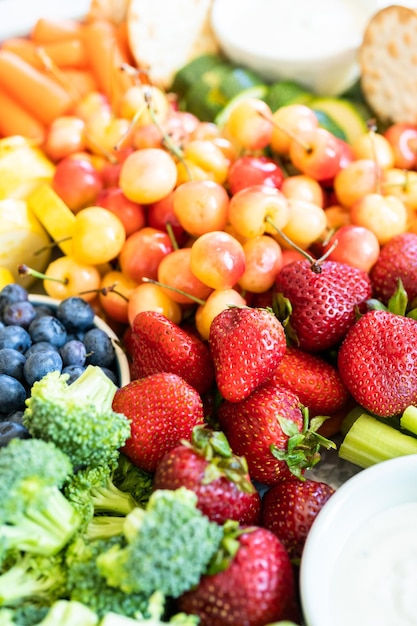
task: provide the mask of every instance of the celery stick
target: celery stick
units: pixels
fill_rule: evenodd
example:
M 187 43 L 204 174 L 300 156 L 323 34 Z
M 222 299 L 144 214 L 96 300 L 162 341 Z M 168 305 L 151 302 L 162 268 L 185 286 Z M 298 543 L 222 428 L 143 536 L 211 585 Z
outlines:
M 410 404 L 404 411 L 400 419 L 400 425 L 402 429 L 406 430 L 415 435 L 417 435 L 417 407 Z
M 377 463 L 391 458 L 411 454 L 417 454 L 417 438 L 406 434 L 366 413 L 364 413 L 356 419 L 340 445 L 338 453 L 339 457 L 352 463 L 362 468 L 365 468 Z

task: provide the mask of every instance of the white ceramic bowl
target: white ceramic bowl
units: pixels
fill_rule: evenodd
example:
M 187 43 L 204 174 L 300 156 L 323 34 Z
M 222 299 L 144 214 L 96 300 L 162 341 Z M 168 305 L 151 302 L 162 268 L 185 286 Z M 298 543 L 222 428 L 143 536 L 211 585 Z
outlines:
M 321 510 L 312 527 L 306 542 L 301 564 L 300 577 L 300 590 L 306 626 L 401 626 L 417 624 L 417 606 L 415 601 L 417 584 L 417 454 L 388 460 L 370 467 L 358 473 L 341 486 Z
M 118 378 L 119 386 L 124 386 L 130 382 L 130 371 L 128 359 L 120 344 L 120 341 L 115 333 L 103 319 L 96 315 L 94 319 L 94 325 L 105 332 L 111 339 L 115 349 L 116 357 L 115 371 Z M 29 300 L 34 304 L 43 304 L 55 309 L 59 303 L 59 300 L 40 294 L 29 294 Z
M 387 2 L 380 0 L 290 0 L 214 0 L 212 12 L 212 26 L 224 54 L 233 62 L 244 65 L 256 71 L 270 82 L 286 79 L 301 83 L 308 89 L 322 95 L 336 95 L 347 89 L 359 78 L 357 55 L 368 19 Z

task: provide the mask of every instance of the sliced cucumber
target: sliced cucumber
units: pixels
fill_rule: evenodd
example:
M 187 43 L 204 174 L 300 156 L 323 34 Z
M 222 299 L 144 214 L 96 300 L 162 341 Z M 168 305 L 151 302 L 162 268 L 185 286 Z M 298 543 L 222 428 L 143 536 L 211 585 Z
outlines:
M 352 144 L 358 137 L 367 132 L 367 121 L 364 110 L 362 106 L 355 106 L 354 102 L 343 98 L 329 97 L 317 97 L 312 100 L 309 105 L 316 111 L 323 112 L 329 116 L 345 134 L 347 142 Z
M 174 93 L 178 94 L 180 98 L 184 96 L 187 91 L 196 80 L 200 79 L 202 75 L 216 67 L 227 65 L 227 64 L 221 56 L 213 54 L 206 54 L 196 57 L 184 66 L 175 74 L 171 89 Z
M 346 135 L 343 129 L 336 123 L 332 117 L 325 112 L 321 110 L 313 108 L 314 111 L 318 119 L 319 125 L 322 129 L 323 127 L 337 137 L 344 141 L 348 141 Z
M 265 101 L 274 113 L 280 107 L 295 103 L 308 104 L 313 99 L 313 94 L 307 91 L 302 85 L 290 80 L 283 80 L 271 84 L 269 87 L 268 92 L 265 98 Z

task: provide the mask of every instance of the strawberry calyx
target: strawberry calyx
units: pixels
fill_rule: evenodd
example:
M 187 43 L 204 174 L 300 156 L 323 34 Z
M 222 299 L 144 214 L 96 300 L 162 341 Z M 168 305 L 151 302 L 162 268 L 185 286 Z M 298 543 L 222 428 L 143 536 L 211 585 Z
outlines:
M 209 564 L 206 574 L 211 575 L 218 573 L 227 569 L 240 547 L 239 537 L 243 534 L 254 531 L 257 527 L 243 527 L 239 525 L 239 522 L 232 520 L 227 520 L 223 526 L 223 536 L 219 547 Z
M 304 420 L 301 432 L 298 429 L 297 424 L 293 421 L 278 415 L 278 421 L 283 432 L 288 437 L 286 449 L 279 448 L 273 443 L 270 448 L 271 452 L 276 459 L 286 462 L 291 473 L 301 480 L 305 480 L 304 475 L 305 470 L 313 468 L 321 459 L 320 448 L 331 449 L 336 449 L 336 445 L 333 441 L 326 438 L 317 432 L 320 427 L 327 418 L 326 416 L 318 416 L 309 420 L 308 407 L 301 406 Z
M 248 466 L 245 458 L 234 454 L 225 435 L 222 431 L 213 430 L 204 426 L 196 426 L 194 430 L 190 441 L 184 439 L 181 443 L 202 457 L 207 461 L 207 465 L 202 482 L 204 484 L 208 484 L 221 477 L 226 477 L 229 481 L 234 483 L 239 490 L 246 493 L 255 493 L 255 488 L 249 478 Z
M 413 301 L 410 304 L 407 292 L 404 287 L 402 280 L 398 278 L 396 290 L 391 297 L 390 296 L 386 307 L 379 299 L 370 299 L 366 301 L 367 309 L 370 310 L 382 310 L 387 311 L 395 315 L 407 317 L 417 320 L 417 302 Z

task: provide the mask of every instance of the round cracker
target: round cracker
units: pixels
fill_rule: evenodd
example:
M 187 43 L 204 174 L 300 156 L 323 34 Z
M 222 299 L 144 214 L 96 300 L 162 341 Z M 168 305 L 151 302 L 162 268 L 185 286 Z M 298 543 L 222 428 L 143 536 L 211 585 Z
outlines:
M 363 93 L 368 103 L 380 120 L 387 123 L 401 122 L 412 123 L 417 123 L 417 11 L 403 6 L 391 5 L 377 12 L 370 20 L 365 30 L 363 41 L 359 53 L 359 63 L 361 71 L 361 85 Z
M 177 71 L 192 59 L 204 53 L 218 53 L 218 45 L 211 27 L 211 9 L 213 0 L 130 0 L 127 18 L 127 27 L 129 43 L 132 54 L 138 67 L 148 70 L 152 81 L 164 88 L 169 88 Z

